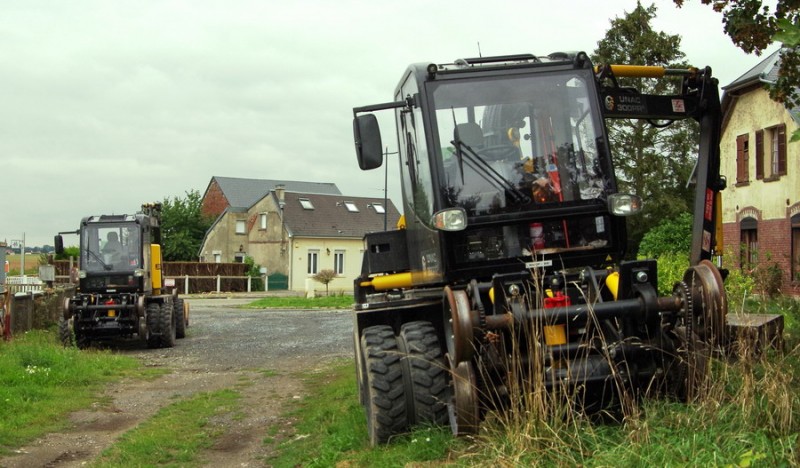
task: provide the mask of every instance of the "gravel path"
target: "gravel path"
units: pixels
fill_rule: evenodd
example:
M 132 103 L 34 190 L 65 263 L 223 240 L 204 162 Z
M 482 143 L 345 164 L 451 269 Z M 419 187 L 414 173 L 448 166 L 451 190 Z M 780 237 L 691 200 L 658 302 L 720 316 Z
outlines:
M 235 307 L 254 299 L 207 299 L 189 298 L 191 313 L 187 337 L 168 349 L 146 349 L 137 342 L 114 342 L 108 345 L 115 352 L 135 356 L 146 365 L 166 368 L 171 372 L 153 381 L 128 380 L 109 386 L 103 394 L 112 402 L 72 413 L 68 430 L 50 434 L 20 449 L 12 456 L 0 459 L 0 467 L 83 467 L 123 434 L 151 416 L 160 408 L 195 393 L 233 387 L 242 394 L 244 416 L 212 422 L 226 431 L 212 449 L 201 454 L 206 466 L 225 467 L 245 467 L 266 466 L 264 459 L 271 451 L 262 442 L 269 427 L 279 425 L 281 431 L 291 432 L 291 421 L 281 418 L 289 402 L 303 397 L 303 387 L 298 373 L 323 369 L 332 359 L 352 356 L 352 312 L 348 310 L 299 311 L 295 310 L 244 310 Z

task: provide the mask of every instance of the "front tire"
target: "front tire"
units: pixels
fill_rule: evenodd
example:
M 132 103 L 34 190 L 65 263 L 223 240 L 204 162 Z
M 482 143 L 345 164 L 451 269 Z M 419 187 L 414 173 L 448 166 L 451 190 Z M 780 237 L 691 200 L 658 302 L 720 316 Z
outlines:
M 436 331 L 431 323 L 426 321 L 417 321 L 404 324 L 401 329 L 400 336 L 401 346 L 405 348 L 406 355 L 403 361 L 404 367 L 410 387 L 406 389 L 410 394 L 407 399 L 412 406 L 411 414 L 413 419 L 411 425 L 425 424 L 444 425 L 448 423 L 447 403 L 450 392 L 450 388 L 448 380 L 449 371 L 446 366 L 439 340 Z
M 64 347 L 71 347 L 75 346 L 74 335 L 71 322 L 72 321 L 67 319 L 62 316 L 59 320 L 58 324 L 59 336 L 60 341 Z
M 392 436 L 406 431 L 408 427 L 407 407 L 401 357 L 396 338 L 391 327 L 382 325 L 365 328 L 360 340 L 365 383 L 365 406 L 370 444 L 374 446 L 388 441 Z
M 59 320 L 58 326 L 59 328 L 59 337 L 60 341 L 64 347 L 78 347 L 80 350 L 88 347 L 90 343 L 88 339 L 76 333 L 74 329 L 74 317 L 67 319 L 62 316 Z

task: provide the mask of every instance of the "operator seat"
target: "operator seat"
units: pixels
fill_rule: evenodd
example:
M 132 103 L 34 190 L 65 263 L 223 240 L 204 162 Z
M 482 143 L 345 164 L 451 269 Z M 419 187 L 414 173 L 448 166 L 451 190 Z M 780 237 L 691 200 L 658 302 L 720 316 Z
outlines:
M 483 131 L 477 123 L 471 122 L 458 124 L 454 130 L 454 140 L 459 141 L 474 149 L 477 149 L 483 147 L 485 143 Z

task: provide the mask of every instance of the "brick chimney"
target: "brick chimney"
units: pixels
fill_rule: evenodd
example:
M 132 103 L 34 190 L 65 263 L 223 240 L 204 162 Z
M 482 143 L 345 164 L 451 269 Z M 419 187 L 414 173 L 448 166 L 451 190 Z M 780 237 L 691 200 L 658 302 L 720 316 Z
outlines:
M 285 205 L 285 200 L 284 196 L 285 192 L 285 186 L 282 184 L 276 184 L 275 189 L 276 195 L 278 199 L 279 208 L 282 210 Z

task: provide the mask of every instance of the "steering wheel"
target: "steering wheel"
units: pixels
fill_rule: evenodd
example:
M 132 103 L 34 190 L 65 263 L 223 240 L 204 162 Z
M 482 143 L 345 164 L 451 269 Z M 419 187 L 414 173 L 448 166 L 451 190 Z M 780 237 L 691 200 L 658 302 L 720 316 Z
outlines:
M 488 161 L 494 161 L 507 160 L 516 161 L 520 159 L 520 153 L 517 147 L 510 145 L 496 145 L 482 148 L 478 151 L 481 157 L 482 157 Z

